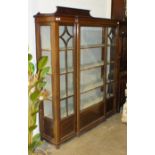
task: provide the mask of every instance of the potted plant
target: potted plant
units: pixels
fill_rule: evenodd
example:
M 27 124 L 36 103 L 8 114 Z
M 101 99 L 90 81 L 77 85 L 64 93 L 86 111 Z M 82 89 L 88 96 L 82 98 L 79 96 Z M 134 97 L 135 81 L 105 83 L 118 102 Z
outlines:
M 35 149 L 41 144 L 40 135 L 39 133 L 35 135 L 34 135 L 33 131 L 37 128 L 36 120 L 37 114 L 39 110 L 39 106 L 42 101 L 47 98 L 48 94 L 47 90 L 45 88 L 46 83 L 45 78 L 45 77 L 49 71 L 49 67 L 45 66 L 47 65 L 48 57 L 46 56 L 41 57 L 38 62 L 37 65 L 37 71 L 35 71 L 35 67 L 33 63 L 32 62 L 32 55 L 30 54 L 28 54 L 28 149 L 29 155 L 34 155 L 35 153 Z

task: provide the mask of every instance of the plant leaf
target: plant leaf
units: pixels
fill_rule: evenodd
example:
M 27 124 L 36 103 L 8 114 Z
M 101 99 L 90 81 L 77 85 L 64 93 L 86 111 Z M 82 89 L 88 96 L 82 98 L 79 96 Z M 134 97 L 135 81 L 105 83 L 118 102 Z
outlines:
M 34 151 L 37 147 L 41 145 L 42 143 L 40 140 L 40 134 L 39 133 L 37 134 L 34 136 L 33 135 L 32 142 L 29 146 L 28 144 L 29 153 L 30 152 Z
M 40 77 L 45 77 L 48 72 L 49 72 L 50 68 L 51 67 L 46 67 L 42 69 L 40 75 Z
M 48 57 L 46 56 L 45 56 L 41 57 L 41 58 L 38 62 L 38 69 L 40 70 L 46 66 L 48 59 Z
M 29 126 L 29 131 L 33 131 L 37 126 L 38 125 L 34 125 L 30 127 Z
M 39 110 L 37 109 L 31 114 L 32 116 L 39 112 Z
M 36 134 L 33 136 L 33 141 L 37 141 L 35 142 L 40 141 L 40 133 Z
M 28 61 L 31 61 L 32 60 L 32 56 L 29 52 L 28 54 Z
M 45 86 L 47 82 L 38 82 L 37 87 L 40 89 L 44 88 L 44 86 Z
M 36 101 L 39 96 L 40 92 L 37 90 L 33 92 L 30 96 L 30 97 L 33 102 Z
M 29 74 L 33 74 L 35 69 L 34 64 L 31 62 L 29 62 L 28 65 L 28 72 Z

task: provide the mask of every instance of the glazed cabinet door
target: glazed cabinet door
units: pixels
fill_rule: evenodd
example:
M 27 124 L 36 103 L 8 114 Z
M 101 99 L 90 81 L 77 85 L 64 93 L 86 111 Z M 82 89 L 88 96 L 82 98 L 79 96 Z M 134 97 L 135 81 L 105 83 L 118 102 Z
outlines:
M 114 113 L 116 110 L 116 88 L 117 82 L 116 84 L 117 78 L 117 54 L 118 56 L 117 47 L 117 29 L 114 27 L 107 27 L 106 30 L 107 31 L 106 34 L 106 82 L 105 80 L 106 86 L 106 102 L 105 109 L 106 115 L 107 117 Z
M 52 51 L 53 53 L 51 42 L 52 38 L 51 34 L 52 30 L 52 28 L 50 24 L 40 24 L 37 29 L 38 33 L 36 34 L 37 38 L 37 45 L 39 45 L 37 52 L 38 57 L 45 56 L 49 57 L 48 58 L 48 61 L 47 66 L 51 67 L 50 68 L 50 70 L 48 74 L 45 79 L 46 83 L 45 88 L 45 90 L 46 88 L 49 94 L 49 97 L 41 103 L 40 110 L 40 129 L 42 138 L 45 138 L 49 140 L 49 141 L 53 141 L 54 137 L 55 139 L 54 135 L 53 122 L 54 118 L 53 113 L 54 115 L 53 106 L 53 100 L 52 83 Z
M 75 134 L 75 109 L 75 86 L 74 88 L 75 82 L 74 78 L 75 74 L 75 68 L 74 64 L 75 56 L 75 48 L 74 43 L 75 39 L 74 34 L 74 25 L 66 25 L 61 24 L 63 25 L 59 25 L 59 53 L 60 73 L 60 110 L 61 130 L 61 136 L 62 140 L 72 135 L 73 134 Z
M 80 33 L 79 42 L 79 66 L 80 64 L 79 71 L 79 97 L 78 110 L 79 118 L 78 116 L 79 124 L 78 129 L 79 131 L 84 129 L 91 125 L 103 120 L 104 118 L 112 112 L 114 112 L 115 104 L 115 95 L 116 77 L 117 79 L 116 72 L 116 27 L 112 28 L 107 26 L 106 27 L 100 26 L 79 26 Z
M 79 102 L 79 114 L 80 130 L 84 128 L 88 125 L 99 119 L 104 118 L 104 114 L 105 94 L 105 85 L 104 81 L 105 77 L 105 66 L 104 68 L 105 60 L 105 52 L 104 41 L 105 43 L 104 35 L 105 31 L 103 27 L 95 26 L 96 27 L 86 26 L 80 26 L 80 46 L 79 50 L 80 60 L 80 66 L 79 73 L 80 79 Z

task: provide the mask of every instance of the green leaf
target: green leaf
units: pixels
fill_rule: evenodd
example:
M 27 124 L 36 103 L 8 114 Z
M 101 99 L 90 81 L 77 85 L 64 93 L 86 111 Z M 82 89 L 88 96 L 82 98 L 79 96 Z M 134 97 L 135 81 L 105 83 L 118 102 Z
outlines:
M 29 128 L 30 133 L 32 131 L 35 129 L 36 129 L 37 125 L 34 125 L 30 127 Z
M 32 142 L 29 146 L 28 144 L 29 153 L 30 152 L 34 151 L 37 147 L 41 145 L 42 143 L 40 140 L 40 134 L 39 133 L 37 134 L 34 136 L 33 135 Z
M 35 134 L 33 137 L 33 141 L 38 142 L 36 141 L 40 141 L 40 134 L 38 133 L 39 134 Z
M 50 68 L 51 67 L 46 67 L 42 69 L 40 75 L 40 77 L 45 77 L 48 72 L 49 72 Z
M 31 61 L 32 59 L 32 55 L 28 53 L 28 61 Z
M 38 113 L 39 111 L 39 109 L 37 109 L 31 114 L 32 116 Z
M 41 58 L 38 62 L 38 69 L 40 70 L 46 66 L 48 59 L 48 57 L 46 56 L 45 56 L 41 57 Z
M 30 62 L 28 64 L 28 72 L 29 74 L 33 74 L 35 69 L 34 64 Z
M 29 152 L 34 152 L 35 148 L 36 150 L 35 143 L 36 142 L 32 142 L 29 146 L 28 144 L 28 148 Z
M 40 89 L 44 88 L 47 82 L 38 82 L 37 87 Z
M 33 92 L 30 96 L 30 98 L 33 102 L 36 101 L 39 96 L 40 92 L 37 90 Z

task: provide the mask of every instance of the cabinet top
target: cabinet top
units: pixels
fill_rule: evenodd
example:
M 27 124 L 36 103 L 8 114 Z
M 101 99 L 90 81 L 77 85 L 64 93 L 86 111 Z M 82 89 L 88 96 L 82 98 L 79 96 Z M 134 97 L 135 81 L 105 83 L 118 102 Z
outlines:
M 88 17 L 92 18 L 92 16 L 90 14 L 90 10 L 86 10 L 82 9 L 72 8 L 57 6 L 57 8 L 56 12 L 52 13 L 42 13 L 38 12 L 34 17 L 43 16 L 62 16 L 77 17 L 77 16 L 80 17 L 78 16 L 83 17 Z
M 98 25 L 103 24 L 103 20 L 104 22 L 104 24 L 111 24 L 115 26 L 117 24 L 119 24 L 117 20 L 112 19 L 100 18 L 92 17 L 90 14 L 90 10 L 86 10 L 82 9 L 72 8 L 57 6 L 57 8 L 56 12 L 52 13 L 42 13 L 38 12 L 34 17 L 35 17 L 35 22 L 38 23 L 42 23 L 59 22 L 68 22 L 72 23 L 79 22 L 79 19 L 81 24 L 98 24 Z

